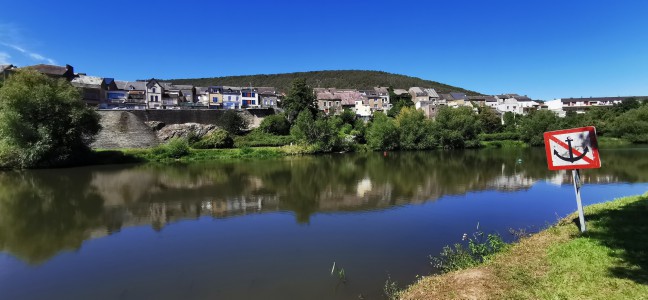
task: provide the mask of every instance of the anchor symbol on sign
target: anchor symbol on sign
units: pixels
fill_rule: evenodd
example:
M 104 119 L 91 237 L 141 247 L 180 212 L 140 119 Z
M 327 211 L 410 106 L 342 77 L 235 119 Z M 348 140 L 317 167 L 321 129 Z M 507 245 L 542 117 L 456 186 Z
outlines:
M 569 157 L 564 157 L 560 155 L 559 155 L 558 151 L 554 149 L 554 155 L 555 155 L 559 158 L 565 161 L 572 162 L 572 163 L 582 159 L 584 157 L 585 157 L 588 152 L 588 147 L 585 147 L 583 152 L 580 156 L 574 157 L 573 149 L 570 142 L 574 141 L 569 137 L 568 136 L 566 140 L 565 140 L 568 144 Z

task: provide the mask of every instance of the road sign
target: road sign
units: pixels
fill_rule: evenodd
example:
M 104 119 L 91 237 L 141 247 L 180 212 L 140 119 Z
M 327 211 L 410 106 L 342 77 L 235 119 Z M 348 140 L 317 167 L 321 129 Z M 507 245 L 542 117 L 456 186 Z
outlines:
M 587 127 L 577 128 L 547 132 L 544 133 L 544 138 L 549 170 L 555 170 L 600 168 L 601 166 L 597 143 L 595 127 L 589 126 Z

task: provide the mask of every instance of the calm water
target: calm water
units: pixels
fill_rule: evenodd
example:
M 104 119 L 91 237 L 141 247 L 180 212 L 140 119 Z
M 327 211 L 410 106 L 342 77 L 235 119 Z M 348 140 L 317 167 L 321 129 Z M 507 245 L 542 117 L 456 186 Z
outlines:
M 380 299 L 383 285 L 388 276 L 403 284 L 411 283 L 417 274 L 424 275 L 434 272 L 428 262 L 428 254 L 438 254 L 444 245 L 459 241 L 463 233 L 472 233 L 477 224 L 486 232 L 498 232 L 510 239 L 508 228 L 536 231 L 576 209 L 569 173 L 547 171 L 543 149 L 436 152 L 342 155 L 207 164 L 110 166 L 0 173 L 0 299 L 358 299 L 360 294 L 369 299 Z M 584 205 L 648 191 L 648 148 L 601 150 L 603 169 L 583 171 L 585 185 L 582 191 Z M 333 263 L 345 269 L 347 280 L 345 285 L 329 274 Z

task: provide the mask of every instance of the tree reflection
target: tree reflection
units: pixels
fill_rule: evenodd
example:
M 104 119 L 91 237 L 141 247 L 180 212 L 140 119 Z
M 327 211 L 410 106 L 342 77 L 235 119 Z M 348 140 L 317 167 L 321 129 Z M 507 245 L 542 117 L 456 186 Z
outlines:
M 84 240 L 88 238 L 90 230 L 102 224 L 103 201 L 94 193 L 87 190 L 88 181 L 83 178 L 75 178 L 64 176 L 57 176 L 56 172 L 33 171 L 21 173 L 16 172 L 0 173 L 0 248 L 32 264 L 43 262 L 60 251 L 66 249 L 73 250 L 79 248 Z
M 109 166 L 58 170 L 40 170 L 0 173 L 0 249 L 31 263 L 39 263 L 66 249 L 78 249 L 85 240 L 91 237 L 120 231 L 123 227 L 147 225 L 158 231 L 163 230 L 166 225 L 181 219 L 193 219 L 203 216 L 219 218 L 269 211 L 289 211 L 294 213 L 297 223 L 308 223 L 314 213 L 382 209 L 404 204 L 432 201 L 443 196 L 482 190 L 514 190 L 529 189 L 538 179 L 570 184 L 569 172 L 553 172 L 548 170 L 543 149 L 494 149 L 490 150 L 408 152 L 389 153 L 386 157 L 379 153 L 293 157 L 283 159 L 174 165 Z M 603 169 L 582 171 L 584 182 L 648 182 L 648 161 L 644 150 L 602 150 Z

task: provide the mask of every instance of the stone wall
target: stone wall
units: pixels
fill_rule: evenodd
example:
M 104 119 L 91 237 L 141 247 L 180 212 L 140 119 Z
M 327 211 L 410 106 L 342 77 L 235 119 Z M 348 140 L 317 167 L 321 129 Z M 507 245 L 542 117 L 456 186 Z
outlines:
M 155 131 L 147 125 L 136 115 L 128 111 L 99 111 L 101 118 L 100 122 L 102 129 L 97 135 L 94 142 L 90 147 L 95 148 L 114 149 L 119 148 L 144 148 L 156 146 L 159 142 Z
M 138 117 L 143 121 L 157 121 L 162 122 L 167 125 L 174 124 L 194 123 L 205 124 L 214 124 L 218 125 L 219 121 L 225 110 L 212 110 L 203 109 L 199 110 L 135 110 L 129 111 Z M 251 120 L 251 125 L 255 123 L 255 119 L 262 119 L 275 113 L 273 109 L 249 109 L 240 111 L 238 112 Z M 254 125 L 250 127 L 255 127 Z
M 116 148 L 143 148 L 155 146 L 160 143 L 155 131 L 149 126 L 144 123 L 147 122 L 156 121 L 167 125 L 193 123 L 208 125 L 218 125 L 221 118 L 225 111 L 223 110 L 100 110 L 99 113 L 102 117 L 100 122 L 103 128 L 96 137 L 95 141 L 91 146 L 95 148 L 115 149 Z M 247 110 L 237 111 L 250 121 L 250 128 L 256 128 L 266 116 L 275 114 L 274 109 L 249 109 Z

